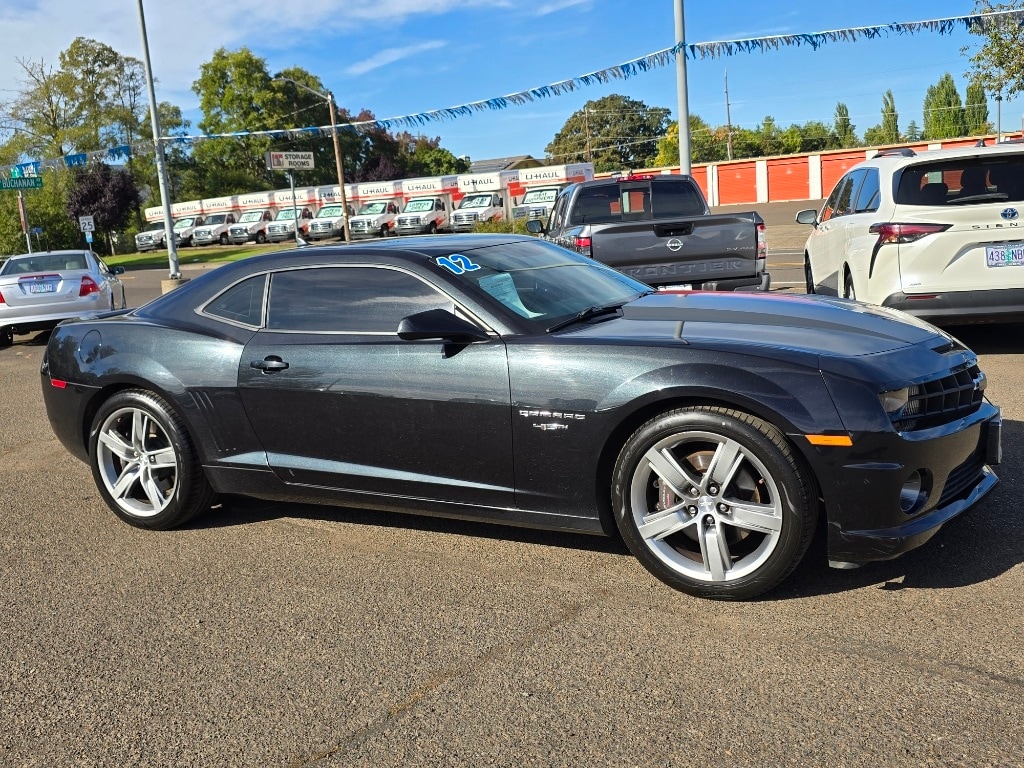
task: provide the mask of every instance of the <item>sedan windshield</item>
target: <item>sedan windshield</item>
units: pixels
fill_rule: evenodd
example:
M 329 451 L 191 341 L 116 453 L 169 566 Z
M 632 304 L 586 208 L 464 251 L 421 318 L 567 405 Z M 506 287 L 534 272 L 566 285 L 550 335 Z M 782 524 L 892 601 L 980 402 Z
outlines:
M 528 321 L 540 332 L 593 307 L 607 307 L 621 305 L 651 291 L 650 287 L 593 260 L 541 240 L 502 243 L 433 259 L 438 266 L 469 284 L 471 289 L 484 293 L 489 304 L 496 302 L 503 308 Z

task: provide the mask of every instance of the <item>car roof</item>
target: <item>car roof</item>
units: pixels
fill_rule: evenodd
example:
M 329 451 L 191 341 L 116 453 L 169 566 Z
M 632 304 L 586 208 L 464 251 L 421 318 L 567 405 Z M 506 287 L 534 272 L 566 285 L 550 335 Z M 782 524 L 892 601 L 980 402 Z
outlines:
M 1005 155 L 1024 155 L 1024 146 L 1019 145 L 1001 143 L 989 146 L 976 146 L 920 151 L 913 155 L 888 154 L 874 157 L 866 160 L 861 165 L 894 171 L 902 168 L 919 164 L 951 159 L 973 157 L 986 158 L 997 157 Z
M 43 255 L 66 255 L 91 254 L 91 251 L 87 249 L 65 249 L 63 250 L 56 250 L 36 251 L 32 253 L 24 253 L 12 255 L 6 258 L 11 259 L 28 258 L 37 257 Z

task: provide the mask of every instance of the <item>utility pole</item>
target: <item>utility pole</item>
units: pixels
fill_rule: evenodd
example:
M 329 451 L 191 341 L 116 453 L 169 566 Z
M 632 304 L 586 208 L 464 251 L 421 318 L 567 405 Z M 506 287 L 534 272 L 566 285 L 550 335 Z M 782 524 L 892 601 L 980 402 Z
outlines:
M 733 159 L 732 136 L 730 106 L 728 88 L 728 82 L 727 69 L 725 72 L 725 99 L 727 118 L 727 159 L 731 161 Z
M 680 166 L 680 174 L 691 175 L 691 160 L 688 104 L 685 50 L 681 49 L 676 53 L 677 101 Z M 685 43 L 684 15 L 683 0 L 675 0 L 675 44 Z

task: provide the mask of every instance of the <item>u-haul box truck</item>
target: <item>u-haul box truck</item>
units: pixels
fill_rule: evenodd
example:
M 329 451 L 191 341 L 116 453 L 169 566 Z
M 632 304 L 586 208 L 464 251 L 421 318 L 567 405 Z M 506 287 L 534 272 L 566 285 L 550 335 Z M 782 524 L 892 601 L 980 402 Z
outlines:
M 384 181 L 382 182 L 368 182 L 355 185 L 355 198 L 358 203 L 355 214 L 350 221 L 349 227 L 352 239 L 359 239 L 380 236 L 384 237 L 394 234 L 395 221 L 403 200 L 401 182 L 397 181 Z
M 316 188 L 311 187 L 295 189 L 293 198 L 291 189 L 277 190 L 272 193 L 277 210 L 274 221 L 267 225 L 267 240 L 271 242 L 278 242 L 296 238 L 296 225 L 298 229 L 298 235 L 304 238 L 307 233 L 309 223 L 313 219 L 317 201 L 316 194 Z
M 316 216 L 309 224 L 307 235 L 308 240 L 318 240 L 343 236 L 345 219 L 352 216 L 354 212 L 352 202 L 355 197 L 355 185 L 345 185 L 346 208 L 342 205 L 339 185 L 317 188 L 318 208 Z
M 229 241 L 234 244 L 243 244 L 251 240 L 263 245 L 267 240 L 266 228 L 274 219 L 277 209 L 271 192 L 258 192 L 238 196 L 238 201 L 240 212 L 236 223 L 229 228 L 228 233 Z
M 172 204 L 171 211 L 174 222 L 174 228 L 176 246 L 180 247 L 193 245 L 195 228 L 203 223 L 203 210 L 202 201 L 189 201 L 185 202 Z
M 558 192 L 568 184 L 593 180 L 594 170 L 592 163 L 577 163 L 557 166 L 545 166 L 519 170 L 518 182 L 514 186 L 514 193 L 519 199 L 514 211 L 515 218 L 548 220 Z
M 202 225 L 197 227 L 193 234 L 194 245 L 229 244 L 229 228 L 235 224 L 240 211 L 238 196 L 229 196 L 202 200 L 204 219 Z
M 514 170 L 491 173 L 463 174 L 457 177 L 458 190 L 461 196 L 452 217 L 451 229 L 456 232 L 472 231 L 477 223 L 507 219 L 511 208 L 509 185 L 517 181 L 519 172 Z
M 146 252 L 166 247 L 166 239 L 163 206 L 145 208 L 144 214 L 147 225 L 144 230 L 135 235 L 136 248 L 140 252 Z
M 396 230 L 399 235 L 420 234 L 431 234 L 450 228 L 450 217 L 454 204 L 453 200 L 458 191 L 457 175 L 420 178 L 402 180 L 401 184 L 406 203 L 396 222 Z

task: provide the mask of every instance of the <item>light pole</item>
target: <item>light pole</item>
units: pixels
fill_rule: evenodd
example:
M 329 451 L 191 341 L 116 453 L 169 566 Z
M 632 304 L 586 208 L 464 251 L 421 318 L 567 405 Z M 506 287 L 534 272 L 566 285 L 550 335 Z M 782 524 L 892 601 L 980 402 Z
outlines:
M 1001 121 L 1001 108 L 1002 96 L 1000 92 L 995 97 L 997 104 L 997 113 L 996 136 L 996 144 L 1000 144 L 1002 140 Z
M 686 65 L 685 50 L 681 50 L 676 53 L 677 102 L 680 166 L 680 174 L 691 175 L 691 159 L 689 121 Z M 674 24 L 676 44 L 685 42 L 684 12 L 683 0 L 675 0 L 674 10 L 675 14 Z
M 343 165 L 343 155 L 338 132 L 336 108 L 333 94 L 329 91 L 325 94 L 287 77 L 281 76 L 273 79 L 280 81 L 286 81 L 327 101 L 329 108 L 332 130 L 333 143 L 336 165 L 336 170 L 343 215 L 343 231 L 344 241 L 347 243 L 351 241 L 347 199 L 345 188 Z
M 143 0 L 138 0 L 138 8 L 143 48 L 145 72 L 148 90 L 150 113 L 155 150 L 158 179 L 164 217 L 165 232 L 169 261 L 169 277 L 173 280 L 180 280 L 181 276 L 171 212 L 170 196 L 163 145 L 161 139 L 154 83 L 152 72 L 143 6 Z

